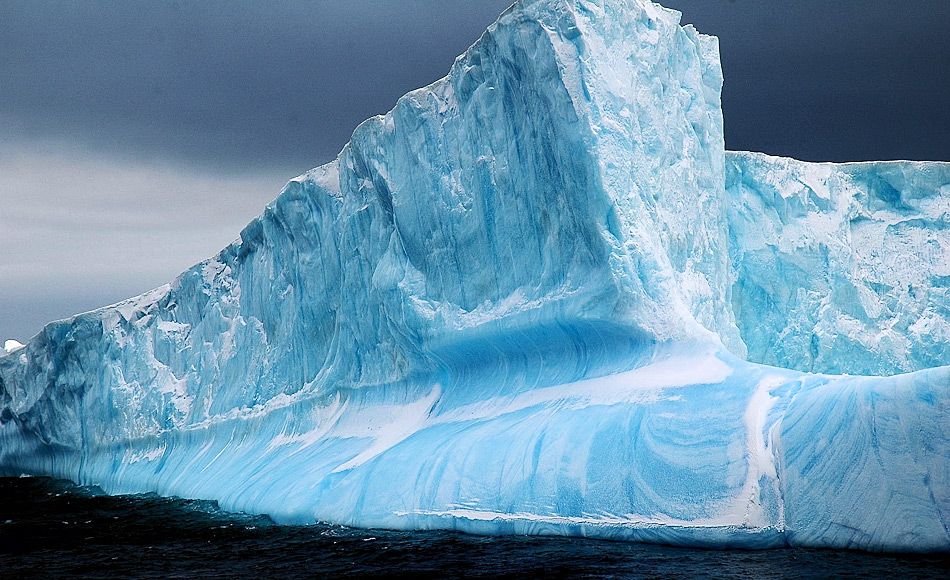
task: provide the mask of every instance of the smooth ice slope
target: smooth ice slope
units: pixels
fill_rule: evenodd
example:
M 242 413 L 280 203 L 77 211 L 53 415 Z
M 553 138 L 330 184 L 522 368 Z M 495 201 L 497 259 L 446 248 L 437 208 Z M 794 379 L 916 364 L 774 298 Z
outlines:
M 879 549 L 948 550 L 948 366 L 895 377 L 838 377 L 803 373 L 744 362 L 750 313 L 738 307 L 762 271 L 733 269 L 738 252 L 755 252 L 727 195 L 719 91 L 722 82 L 715 39 L 679 26 L 679 14 L 639 0 L 537 0 L 516 3 L 453 67 L 448 77 L 403 97 L 392 112 L 361 124 L 336 161 L 295 179 L 233 245 L 157 290 L 111 307 L 50 324 L 25 347 L 0 357 L 0 471 L 58 475 L 116 492 L 145 492 L 215 499 L 228 509 L 268 514 L 281 522 L 329 521 L 360 526 L 451 528 L 484 533 L 554 533 L 718 546 L 816 545 Z
M 735 275 L 731 301 L 751 361 L 812 372 L 886 375 L 950 364 L 950 163 L 923 162 L 811 163 L 753 153 L 728 153 L 726 159 L 729 206 L 730 247 Z

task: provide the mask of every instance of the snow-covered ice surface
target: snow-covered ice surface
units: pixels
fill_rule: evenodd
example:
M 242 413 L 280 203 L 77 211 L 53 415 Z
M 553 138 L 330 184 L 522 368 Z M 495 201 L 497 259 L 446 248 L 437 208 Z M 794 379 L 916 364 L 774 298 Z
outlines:
M 4 342 L 3 350 L 7 353 L 10 353 L 20 349 L 26 346 L 16 340 L 12 339 L 9 339 Z
M 640 0 L 535 0 L 516 3 L 455 63 L 447 77 L 401 98 L 392 112 L 362 123 L 336 161 L 294 179 L 235 243 L 165 286 L 119 304 L 50 324 L 24 348 L 0 356 L 0 472 L 50 474 L 117 492 L 146 492 L 218 500 L 225 509 L 268 514 L 280 523 L 326 521 L 359 526 L 416 529 L 449 528 L 481 533 L 568 534 L 697 545 L 767 547 L 783 544 L 905 550 L 950 550 L 950 356 L 947 338 L 948 164 L 907 162 L 834 166 L 723 151 L 718 41 L 679 24 L 679 14 Z M 895 376 L 836 376 L 832 371 Z

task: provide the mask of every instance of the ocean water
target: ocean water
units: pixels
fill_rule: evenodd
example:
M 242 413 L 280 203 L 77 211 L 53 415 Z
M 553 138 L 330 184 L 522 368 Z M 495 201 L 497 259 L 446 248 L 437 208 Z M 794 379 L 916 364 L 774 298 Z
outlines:
M 949 555 L 872 554 L 846 551 L 791 549 L 756 551 L 690 549 L 571 538 L 511 537 L 481 537 L 448 532 L 402 532 L 354 529 L 331 525 L 277 526 L 264 517 L 222 512 L 214 502 L 163 498 L 151 495 L 110 497 L 91 489 L 48 478 L 0 478 L 0 577 L 249 577 L 402 576 L 442 578 L 463 577 L 597 577 L 782 578 L 853 577 L 946 578 L 950 567 Z

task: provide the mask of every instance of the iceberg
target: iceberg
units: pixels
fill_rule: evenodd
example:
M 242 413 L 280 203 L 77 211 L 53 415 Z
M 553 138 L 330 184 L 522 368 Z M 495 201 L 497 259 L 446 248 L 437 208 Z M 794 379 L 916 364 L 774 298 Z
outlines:
M 446 77 L 401 98 L 391 112 L 360 124 L 336 160 L 292 180 L 230 246 L 160 288 L 121 303 L 50 324 L 25 346 L 0 354 L 0 473 L 50 474 L 118 493 L 148 493 L 217 500 L 224 509 L 268 515 L 279 523 L 325 522 L 396 529 L 449 529 L 488 534 L 559 534 L 715 547 L 825 546 L 878 550 L 950 551 L 950 163 L 817 164 L 724 150 L 718 40 L 681 24 L 679 13 L 642 0 L 523 0 L 510 7 L 454 65 Z

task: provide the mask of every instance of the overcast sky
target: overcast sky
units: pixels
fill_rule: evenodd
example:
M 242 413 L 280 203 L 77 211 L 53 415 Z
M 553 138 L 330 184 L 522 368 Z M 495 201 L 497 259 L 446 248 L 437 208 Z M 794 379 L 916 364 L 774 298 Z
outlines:
M 165 2 L 4 0 L 0 5 L 0 338 L 29 339 L 47 321 L 101 306 L 155 287 L 230 242 L 290 178 L 334 157 L 359 121 L 388 110 L 400 95 L 444 75 L 452 62 L 510 2 L 506 0 L 184 1 Z M 702 31 L 719 36 L 726 81 L 723 96 L 727 146 L 815 160 L 914 159 L 950 160 L 950 3 L 946 0 L 797 0 L 789 3 L 758 0 L 667 0 Z

